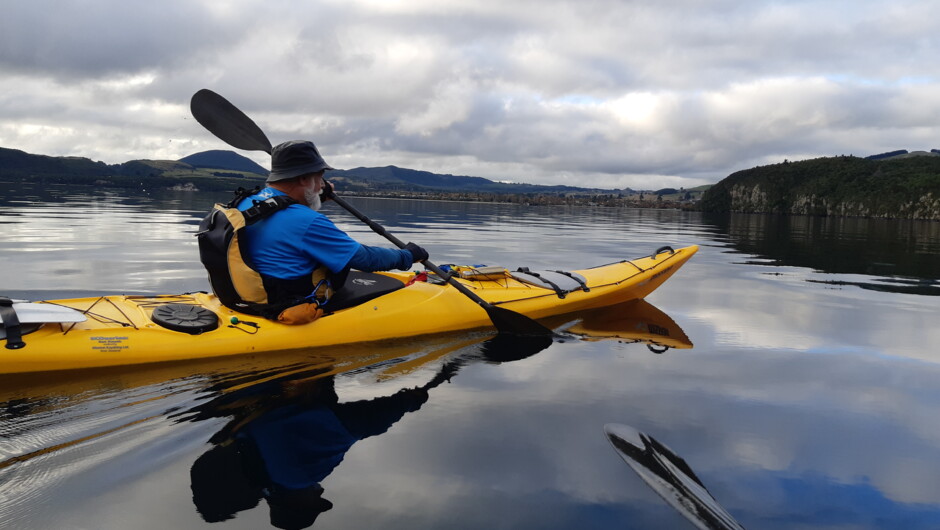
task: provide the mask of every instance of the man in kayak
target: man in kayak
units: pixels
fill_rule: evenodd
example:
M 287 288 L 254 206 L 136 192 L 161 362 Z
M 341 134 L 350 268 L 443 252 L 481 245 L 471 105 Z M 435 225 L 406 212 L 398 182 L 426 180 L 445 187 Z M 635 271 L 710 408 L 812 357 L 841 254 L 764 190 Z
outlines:
M 324 215 L 318 211 L 321 205 L 321 193 L 329 185 L 324 178 L 325 171 L 332 170 L 312 142 L 296 140 L 276 145 L 272 151 L 272 169 L 266 181 L 267 186 L 257 193 L 242 200 L 237 207 L 243 212 L 259 202 L 282 194 L 298 202 L 246 228 L 247 252 L 253 266 L 261 275 L 271 304 L 307 298 L 316 290 L 318 281 L 324 279 L 338 289 L 350 269 L 370 272 L 394 269 L 407 270 L 415 263 L 429 259 L 428 251 L 413 243 L 408 243 L 405 249 L 394 249 L 362 245 L 337 227 Z

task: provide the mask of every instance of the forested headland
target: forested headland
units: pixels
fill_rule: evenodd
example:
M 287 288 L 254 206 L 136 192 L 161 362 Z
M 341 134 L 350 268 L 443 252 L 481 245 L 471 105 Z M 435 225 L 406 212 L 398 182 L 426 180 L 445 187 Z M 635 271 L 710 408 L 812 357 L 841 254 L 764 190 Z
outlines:
M 935 151 L 909 153 L 903 151 L 867 158 L 848 156 L 829 157 L 757 167 L 733 173 L 706 191 L 701 201 L 701 209 L 710 212 L 734 212 L 767 213 L 940 220 L 940 152 Z

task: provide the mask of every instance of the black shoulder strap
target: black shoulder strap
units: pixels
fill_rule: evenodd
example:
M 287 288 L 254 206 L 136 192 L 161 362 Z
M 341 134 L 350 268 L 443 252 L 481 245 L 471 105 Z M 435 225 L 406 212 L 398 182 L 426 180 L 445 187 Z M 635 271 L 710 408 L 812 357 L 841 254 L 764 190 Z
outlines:
M 281 195 L 277 195 L 261 201 L 254 201 L 253 206 L 243 211 L 246 225 L 250 225 L 270 216 L 278 211 L 285 209 L 293 204 L 299 204 L 295 200 L 287 196 Z
M 256 186 L 251 189 L 247 189 L 242 187 L 238 187 L 235 191 L 235 196 L 230 202 L 226 204 L 226 208 L 236 208 L 238 204 L 242 202 L 246 198 L 259 192 L 261 188 L 260 186 Z

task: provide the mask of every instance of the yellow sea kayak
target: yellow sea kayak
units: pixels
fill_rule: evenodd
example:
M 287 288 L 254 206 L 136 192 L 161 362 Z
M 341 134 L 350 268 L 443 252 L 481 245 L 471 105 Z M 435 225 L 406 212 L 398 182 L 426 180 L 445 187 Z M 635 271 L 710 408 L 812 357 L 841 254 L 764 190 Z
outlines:
M 332 301 L 326 307 L 336 304 L 332 312 L 309 324 L 290 326 L 233 311 L 221 305 L 214 295 L 200 292 L 177 295 L 137 296 L 128 295 L 13 303 L 21 318 L 3 316 L 4 326 L 18 321 L 16 333 L 0 333 L 0 373 L 35 372 L 199 359 L 373 341 L 490 327 L 492 322 L 482 308 L 448 284 L 422 273 L 393 273 L 351 274 L 344 290 L 354 293 L 343 308 L 343 300 Z M 672 275 L 698 250 L 697 245 L 673 250 L 666 247 L 649 256 L 581 270 L 565 271 L 536 271 L 495 268 L 452 267 L 451 273 L 465 286 L 491 304 L 537 319 L 605 307 L 645 297 Z

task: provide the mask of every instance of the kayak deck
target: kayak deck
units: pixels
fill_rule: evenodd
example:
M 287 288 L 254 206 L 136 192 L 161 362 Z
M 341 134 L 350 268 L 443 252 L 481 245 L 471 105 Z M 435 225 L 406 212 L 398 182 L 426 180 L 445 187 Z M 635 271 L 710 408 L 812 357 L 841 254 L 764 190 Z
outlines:
M 214 295 L 200 292 L 175 295 L 137 296 L 128 295 L 41 301 L 84 314 L 84 322 L 49 322 L 24 332 L 22 349 L 4 349 L 0 357 L 0 373 L 10 373 L 111 366 L 183 360 L 374 341 L 488 327 L 492 325 L 485 310 L 452 287 L 419 273 L 375 273 L 401 281 L 402 287 L 352 307 L 336 310 L 307 325 L 291 326 L 240 313 L 221 305 Z M 540 286 L 523 273 L 515 274 L 505 269 L 458 267 L 453 272 L 458 281 L 491 304 L 538 319 L 617 304 L 647 296 L 673 274 L 698 250 L 696 245 L 593 268 L 562 273 L 572 278 L 564 289 L 551 280 Z M 182 314 L 182 327 L 168 328 L 166 321 L 154 316 L 155 311 L 166 313 L 171 303 L 173 308 L 191 309 L 212 321 L 212 326 L 188 328 L 190 316 Z

